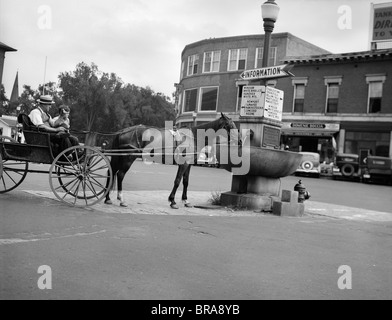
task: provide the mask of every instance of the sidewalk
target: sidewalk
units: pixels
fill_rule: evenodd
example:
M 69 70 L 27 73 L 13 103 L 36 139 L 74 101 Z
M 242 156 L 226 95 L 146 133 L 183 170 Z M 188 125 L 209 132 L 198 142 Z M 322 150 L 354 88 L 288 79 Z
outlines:
M 182 205 L 180 198 L 176 199 L 180 207 L 178 210 L 171 209 L 167 200 L 169 191 L 133 191 L 123 192 L 124 198 L 129 207 L 124 208 L 119 206 L 119 201 L 116 200 L 116 192 L 111 195 L 114 205 L 107 205 L 102 202 L 92 207 L 88 207 L 87 210 L 97 210 L 102 212 L 124 214 L 168 215 L 205 216 L 222 216 L 229 217 L 250 216 L 255 217 L 264 215 L 267 213 L 260 212 L 239 210 L 211 205 L 210 200 L 213 195 L 209 192 L 189 192 L 189 200 L 194 207 L 192 208 L 187 208 Z M 305 201 L 305 216 L 318 216 L 355 221 L 380 222 L 392 222 L 392 213 L 380 212 L 325 203 L 312 201 Z M 58 201 L 56 197 L 50 192 L 26 190 L 24 192 L 40 197 L 51 199 Z

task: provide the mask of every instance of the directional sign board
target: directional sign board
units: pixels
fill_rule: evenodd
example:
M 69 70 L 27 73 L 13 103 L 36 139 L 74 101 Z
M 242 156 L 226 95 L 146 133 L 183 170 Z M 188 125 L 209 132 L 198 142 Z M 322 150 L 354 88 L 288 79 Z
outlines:
M 280 121 L 282 121 L 283 102 L 284 96 L 284 91 L 280 90 L 270 87 L 266 87 L 265 99 L 264 108 L 264 117 L 270 119 Z
M 240 113 L 241 117 L 263 117 L 274 120 L 282 121 L 282 116 L 284 93 L 283 91 L 271 87 L 259 86 L 244 86 L 243 88 L 241 104 L 241 111 Z
M 244 117 L 262 117 L 263 115 L 264 104 L 265 90 L 266 86 L 244 86 L 243 88 L 241 104 L 241 110 L 240 115 Z
M 293 76 L 293 75 L 290 71 L 294 65 L 290 65 L 286 64 L 285 65 L 275 66 L 264 68 L 255 69 L 249 70 L 244 71 L 240 76 L 243 80 L 253 80 L 266 79 L 273 78 L 286 77 Z

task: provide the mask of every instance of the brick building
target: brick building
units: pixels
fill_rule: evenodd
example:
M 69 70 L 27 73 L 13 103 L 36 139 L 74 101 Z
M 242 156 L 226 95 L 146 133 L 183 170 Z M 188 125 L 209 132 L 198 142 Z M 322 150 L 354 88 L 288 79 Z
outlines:
M 284 92 L 282 144 L 289 146 L 292 151 L 320 152 L 321 161 L 332 162 L 335 152 L 361 154 L 365 156 L 369 153 L 380 156 L 392 156 L 392 49 L 375 50 L 355 53 L 332 54 L 288 33 L 278 33 L 272 35 L 269 66 L 289 63 L 294 65 L 292 72 L 294 77 L 280 78 L 269 83 Z M 176 105 L 178 113 L 177 126 L 195 125 L 215 120 L 222 111 L 238 122 L 242 91 L 242 87 L 251 83 L 240 78 L 242 71 L 261 67 L 264 35 L 259 35 L 243 36 L 203 40 L 186 46 L 182 53 L 182 63 L 180 81 L 177 85 L 177 98 Z
M 180 81 L 177 85 L 177 101 L 176 105 L 178 113 L 177 122 L 179 126 L 198 124 L 215 120 L 219 112 L 225 112 L 237 120 L 239 119 L 238 110 L 239 97 L 241 96 L 243 83 L 237 79 L 244 70 L 261 67 L 263 54 L 264 35 L 248 35 L 222 38 L 212 38 L 187 45 L 182 52 L 182 60 Z M 314 54 L 325 54 L 329 52 L 299 38 L 289 33 L 277 33 L 272 35 L 269 65 L 275 65 L 283 60 L 287 56 L 306 56 Z
M 292 151 L 312 151 L 321 153 L 321 161 L 329 161 L 334 146 L 339 153 L 348 153 L 361 155 L 365 158 L 368 153 L 379 156 L 392 157 L 392 49 L 386 49 L 362 52 L 337 54 L 314 55 L 309 57 L 291 57 L 284 60 L 295 65 L 292 71 L 296 77 L 282 79 L 278 81 L 277 87 L 285 92 L 282 137 L 284 143 L 290 146 Z

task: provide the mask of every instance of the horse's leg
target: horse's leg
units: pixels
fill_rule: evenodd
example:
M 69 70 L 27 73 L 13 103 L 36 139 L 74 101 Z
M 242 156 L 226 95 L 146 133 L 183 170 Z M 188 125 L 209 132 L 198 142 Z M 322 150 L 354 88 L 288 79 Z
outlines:
M 127 203 L 124 200 L 122 190 L 122 184 L 126 174 L 129 170 L 135 160 L 135 158 L 131 157 L 129 157 L 128 161 L 124 161 L 123 164 L 122 168 L 118 171 L 117 176 L 118 181 L 117 182 L 118 190 L 118 194 L 117 198 L 120 202 L 120 206 L 123 207 L 128 207 Z
M 186 165 L 179 165 L 178 168 L 177 174 L 174 182 L 174 186 L 172 191 L 170 195 L 168 200 L 169 200 L 171 208 L 176 209 L 180 208 L 176 204 L 175 200 L 175 196 L 178 188 L 180 184 L 183 177 L 184 173 L 186 169 Z
M 110 191 L 109 191 L 106 196 L 105 203 L 105 204 L 110 205 L 114 204 L 113 203 L 110 198 Z M 109 178 L 107 179 L 106 188 L 107 189 L 111 190 L 114 182 L 112 182 L 112 185 L 109 185 Z M 108 177 L 109 177 L 109 169 L 108 171 Z
M 124 200 L 122 190 L 122 183 L 124 179 L 126 172 L 121 170 L 118 173 L 117 177 L 118 179 L 117 183 L 118 189 L 118 193 L 117 198 L 120 202 L 120 206 L 123 207 L 128 207 L 127 203 Z
M 182 200 L 185 206 L 185 207 L 190 208 L 193 206 L 188 202 L 187 193 L 189 183 L 189 179 L 191 166 L 190 164 L 186 164 L 187 167 L 184 173 L 183 178 L 183 189 Z
M 111 185 L 109 185 L 109 169 L 108 172 L 108 179 L 106 184 L 106 188 L 110 190 L 112 190 L 114 186 L 116 178 L 117 178 L 117 172 L 118 170 L 116 166 L 114 164 L 112 159 L 111 165 L 114 178 Z M 106 194 L 105 204 L 109 205 L 112 205 L 113 203 L 110 198 L 110 191 Z

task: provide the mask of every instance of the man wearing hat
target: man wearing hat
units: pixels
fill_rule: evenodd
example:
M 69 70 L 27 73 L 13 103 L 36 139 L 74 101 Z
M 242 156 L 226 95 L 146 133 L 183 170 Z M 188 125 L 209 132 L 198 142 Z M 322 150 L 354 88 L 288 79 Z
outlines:
M 62 127 L 55 128 L 53 127 L 54 123 L 51 117 L 48 112 L 49 112 L 51 107 L 54 103 L 52 97 L 48 95 L 43 95 L 38 100 L 39 106 L 32 110 L 29 116 L 33 124 L 38 127 L 50 133 L 66 132 L 66 129 Z
M 67 129 L 62 126 L 55 127 L 55 121 L 50 117 L 49 112 L 51 107 L 54 103 L 52 97 L 48 95 L 42 95 L 38 101 L 39 105 L 35 109 L 30 112 L 29 117 L 34 125 L 41 129 L 49 133 L 57 133 L 50 136 L 51 142 L 59 145 L 61 150 L 65 150 L 73 146 L 69 138 L 69 134 Z M 72 157 L 71 155 L 68 157 Z

